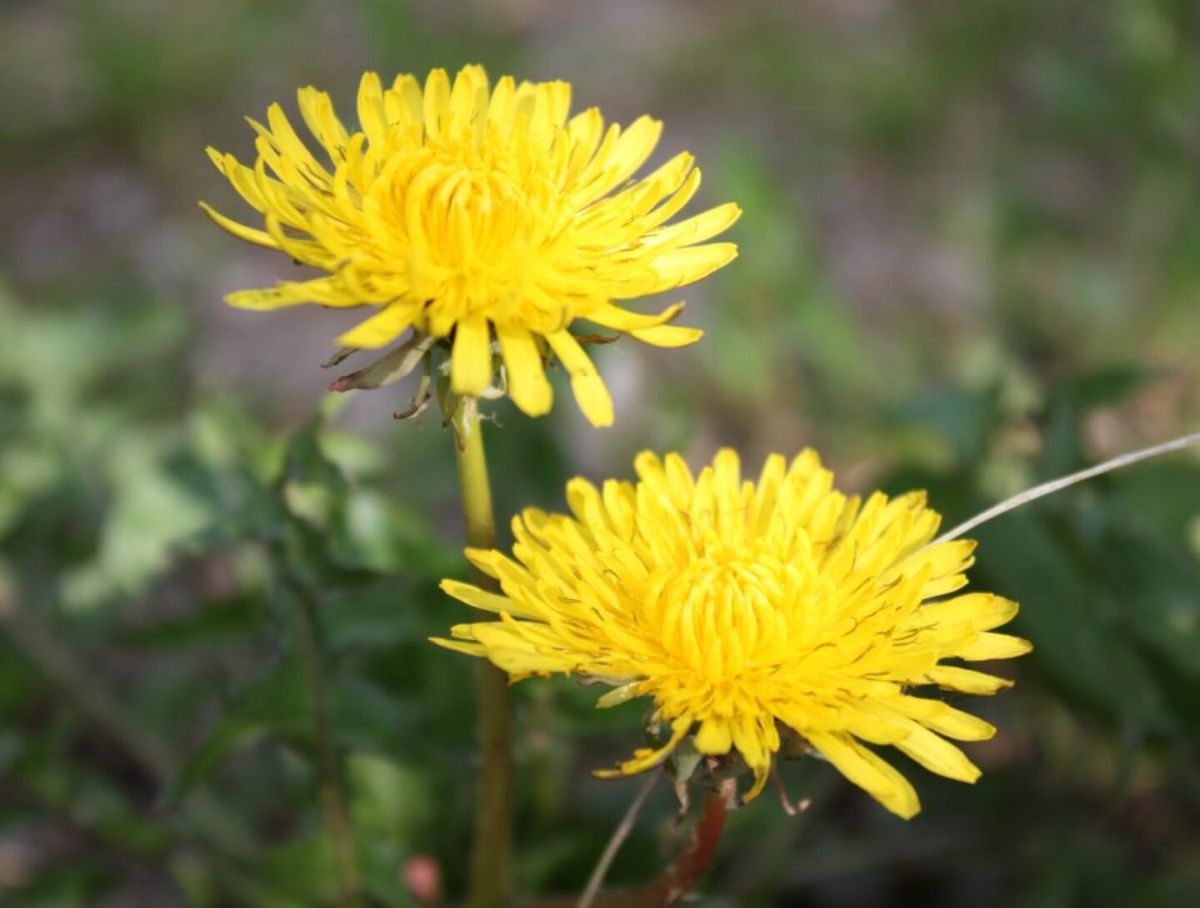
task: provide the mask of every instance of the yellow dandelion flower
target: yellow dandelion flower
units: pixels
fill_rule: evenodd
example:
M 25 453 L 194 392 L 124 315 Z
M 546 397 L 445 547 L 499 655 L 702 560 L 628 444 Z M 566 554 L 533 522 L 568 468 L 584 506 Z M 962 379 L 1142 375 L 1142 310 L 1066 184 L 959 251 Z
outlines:
M 325 276 L 230 294 L 227 302 L 248 309 L 273 309 L 307 302 L 336 307 L 375 306 L 379 311 L 338 339 L 343 347 L 376 349 L 388 345 L 409 329 L 451 342 L 451 385 L 456 394 L 479 396 L 493 381 L 492 341 L 497 341 L 511 397 L 526 414 L 543 415 L 552 407 L 552 392 L 543 369 L 552 353 L 568 371 L 574 393 L 585 414 L 596 426 L 612 423 L 611 397 L 570 325 L 578 318 L 664 348 L 691 344 L 702 332 L 669 324 L 682 309 L 682 301 L 653 316 L 630 312 L 613 303 L 673 289 L 697 281 L 736 257 L 734 244 L 706 242 L 732 225 L 741 212 L 732 202 L 669 224 L 696 192 L 701 178 L 692 156 L 681 152 L 640 180 L 631 179 L 653 153 L 662 123 L 644 115 L 625 128 L 608 125 L 595 107 L 570 116 L 571 88 L 566 82 L 530 83 L 503 77 L 492 87 L 482 67 L 468 65 L 451 81 L 444 70 L 432 70 L 423 86 L 411 75 L 400 75 L 386 90 L 375 73 L 364 74 L 358 94 L 359 129 L 351 132 L 338 118 L 328 95 L 308 86 L 297 93 L 301 116 L 327 160 L 317 157 L 297 135 L 278 103 L 269 107 L 266 125 L 255 122 L 257 159 L 253 168 L 210 148 L 210 157 L 246 202 L 263 215 L 263 229 L 244 225 L 202 205 L 217 224 L 243 240 L 283 251 L 297 262 L 326 271 Z
M 992 631 L 1016 615 L 1017 604 L 989 593 L 955 594 L 966 584 L 974 543 L 960 540 L 929 545 L 941 520 L 918 491 L 890 499 L 879 492 L 862 501 L 834 490 L 832 475 L 809 449 L 788 463 L 780 454 L 768 457 L 756 482 L 741 479 L 738 455 L 725 449 L 695 479 L 680 456 L 643 453 L 636 459 L 637 483 L 609 480 L 599 489 L 579 477 L 566 486 L 572 517 L 529 509 L 513 522 L 515 560 L 493 550 L 467 550 L 473 564 L 500 583 L 502 595 L 449 579 L 441 585 L 449 595 L 502 619 L 456 626 L 443 646 L 488 659 L 517 680 L 531 675 L 576 674 L 614 686 L 597 704 L 608 707 L 644 695 L 654 700 L 653 722 L 670 727 L 665 746 L 641 750 L 609 775 L 637 773 L 663 762 L 688 734 L 703 755 L 739 754 L 756 778 L 748 799 L 761 792 L 784 736 L 797 735 L 847 777 L 901 817 L 912 817 L 920 803 L 909 781 L 865 744 L 891 745 L 936 774 L 972 783 L 980 772 L 948 738 L 970 742 L 992 737 L 994 726 L 937 698 L 916 696 L 912 688 L 927 685 L 968 694 L 993 694 L 1011 682 L 945 660 L 990 660 L 1020 656 L 1031 649 L 1027 641 Z

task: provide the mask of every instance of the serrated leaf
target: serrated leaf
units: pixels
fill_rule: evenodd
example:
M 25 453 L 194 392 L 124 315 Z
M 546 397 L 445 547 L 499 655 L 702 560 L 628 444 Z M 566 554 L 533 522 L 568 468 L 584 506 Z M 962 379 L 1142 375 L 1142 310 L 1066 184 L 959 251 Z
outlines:
M 294 659 L 289 659 L 243 689 L 227 704 L 203 741 L 187 761 L 165 796 L 167 801 L 175 802 L 187 795 L 227 756 L 266 737 L 276 737 L 295 740 L 304 739 L 310 729 L 302 666 Z

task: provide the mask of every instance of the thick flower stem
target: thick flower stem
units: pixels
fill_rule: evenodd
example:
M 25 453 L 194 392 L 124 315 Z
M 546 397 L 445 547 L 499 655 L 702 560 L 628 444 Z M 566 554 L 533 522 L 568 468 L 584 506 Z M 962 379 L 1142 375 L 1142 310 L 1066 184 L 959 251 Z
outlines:
M 482 662 L 477 667 L 478 727 L 481 763 L 468 904 L 473 908 L 501 908 L 508 900 L 511 871 L 512 757 L 510 738 L 509 693 L 506 675 L 490 664 Z M 495 536 L 494 518 L 481 424 L 476 399 L 469 397 L 458 397 L 450 417 L 456 436 L 456 456 L 468 546 L 487 549 L 493 547 Z M 476 571 L 473 579 L 480 587 L 494 589 L 493 580 Z
M 333 851 L 337 890 L 337 905 L 341 908 L 356 908 L 360 903 L 360 885 L 352 826 L 349 815 L 344 780 L 329 713 L 328 689 L 324 665 L 324 648 L 318 608 L 309 591 L 302 583 L 288 577 L 287 585 L 296 609 L 300 656 L 304 671 L 317 770 L 318 793 L 327 831 Z

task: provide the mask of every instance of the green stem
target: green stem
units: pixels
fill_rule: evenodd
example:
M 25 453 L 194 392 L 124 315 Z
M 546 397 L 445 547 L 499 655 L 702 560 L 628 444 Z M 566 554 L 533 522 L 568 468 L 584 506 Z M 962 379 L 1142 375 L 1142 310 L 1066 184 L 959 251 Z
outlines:
M 511 873 L 512 829 L 512 756 L 510 740 L 510 699 L 506 674 L 488 663 L 480 662 L 477 667 L 478 725 L 481 765 L 468 903 L 471 908 L 500 908 L 508 902 Z M 482 431 L 476 399 L 460 396 L 454 404 L 451 420 L 456 436 L 456 457 L 468 547 L 491 548 L 495 541 L 494 518 Z M 476 571 L 473 580 L 482 587 L 496 589 L 492 579 Z
M 610 839 L 596 865 L 575 908 L 591 908 L 596 900 L 609 869 L 619 850 L 632 831 L 641 810 L 655 785 L 662 778 L 662 773 L 653 770 L 646 775 L 645 780 Z
M 317 768 L 319 797 L 334 856 L 338 905 L 342 908 L 352 908 L 360 903 L 360 886 L 352 826 L 350 821 L 343 775 L 330 718 L 329 696 L 324 664 L 324 643 L 318 608 L 308 590 L 298 581 L 289 577 L 286 582 L 296 607 L 301 659 L 305 677 Z

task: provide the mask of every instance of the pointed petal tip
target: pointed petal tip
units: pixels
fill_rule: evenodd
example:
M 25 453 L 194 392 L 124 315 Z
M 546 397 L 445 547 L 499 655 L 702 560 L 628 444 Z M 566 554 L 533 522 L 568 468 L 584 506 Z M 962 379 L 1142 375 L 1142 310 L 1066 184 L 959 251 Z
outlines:
M 644 343 L 663 348 L 679 348 L 697 343 L 704 335 L 704 330 L 697 328 L 673 325 L 664 325 L 652 328 L 629 331 L 630 336 Z
M 270 311 L 282 307 L 282 305 L 271 301 L 274 297 L 271 289 L 261 290 L 239 290 L 226 294 L 223 298 L 226 303 L 235 308 L 250 311 Z

